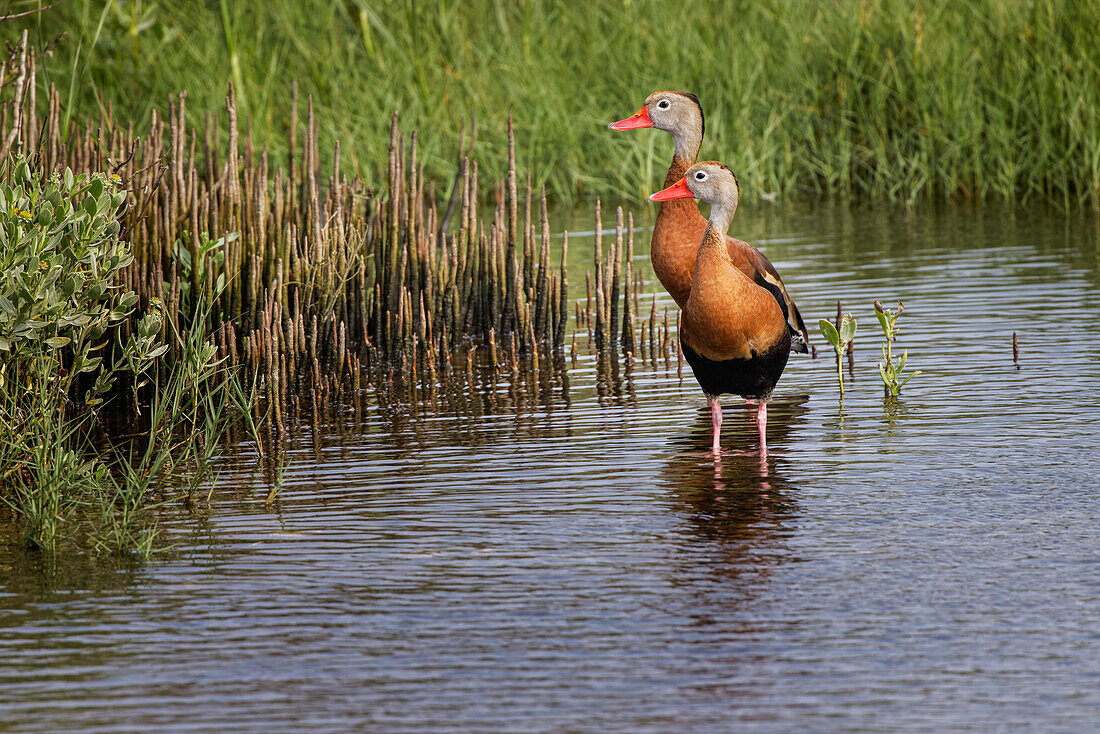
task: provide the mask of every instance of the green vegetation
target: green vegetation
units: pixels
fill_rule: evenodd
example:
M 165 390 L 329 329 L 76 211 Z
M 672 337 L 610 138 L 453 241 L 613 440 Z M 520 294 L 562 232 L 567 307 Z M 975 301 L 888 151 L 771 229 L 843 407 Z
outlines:
M 99 549 L 150 548 L 139 519 L 149 502 L 185 488 L 189 497 L 202 481 L 231 418 L 246 424 L 274 483 L 267 502 L 277 501 L 279 444 L 304 416 L 316 436 L 320 422 L 344 407 L 358 411 L 362 384 L 392 384 L 396 378 L 413 390 L 447 390 L 452 379 L 472 382 L 473 353 L 487 340 L 494 372 L 510 363 L 513 382 L 519 383 L 519 359 L 530 359 L 534 381 L 560 379 L 570 297 L 564 271 L 550 266 L 550 230 L 546 197 L 520 184 L 511 132 L 495 208 L 480 211 L 479 163 L 465 157 L 448 194 L 438 194 L 418 158 L 417 135 L 402 135 L 394 116 L 388 138 L 385 194 L 342 170 L 339 145 L 322 166 L 313 105 L 304 103 L 304 125 L 291 126 L 285 167 L 239 130 L 235 94 L 198 129 L 187 125 L 184 96 L 141 125 L 104 113 L 86 122 L 64 119 L 63 93 L 47 87 L 43 112 L 27 92 L 42 87 L 25 35 L 4 64 L 7 83 L 0 84 L 0 156 L 9 149 L 18 157 L 10 175 L 14 288 L 7 343 L 28 339 L 36 383 L 20 352 L 11 358 L 25 389 L 6 414 L 10 455 L 1 470 L 0 496 L 23 522 L 30 545 L 53 548 L 72 520 L 84 520 L 97 505 L 102 523 L 76 523 Z M 610 312 L 611 337 L 603 341 L 613 355 L 617 314 L 634 314 L 620 264 L 630 249 L 621 208 L 606 261 L 597 255 L 597 295 Z M 51 396 L 43 421 L 22 420 L 37 396 Z M 115 446 L 107 420 L 135 424 L 123 427 L 134 440 Z M 452 369 L 451 357 L 465 352 L 466 371 Z M 39 260 L 50 248 L 58 248 L 57 265 Z M 237 380 L 250 378 L 255 390 L 245 397 Z M 296 95 L 290 98 L 291 119 L 299 120 Z M 496 361 L 495 339 L 505 349 L 503 364 Z
M 856 319 L 849 314 L 839 315 L 839 305 L 836 325 L 825 319 L 820 319 L 819 328 L 824 338 L 834 349 L 840 393 L 840 399 L 843 400 L 844 394 L 844 386 L 842 364 L 843 356 L 855 336 L 857 325 Z
M 538 185 L 545 182 L 552 200 L 612 192 L 638 198 L 660 179 L 672 147 L 661 133 L 609 136 L 603 125 L 635 111 L 648 92 L 665 87 L 697 92 L 708 115 L 703 155 L 732 164 L 750 198 L 766 192 L 859 195 L 910 202 L 925 197 L 1043 196 L 1070 203 L 1100 202 L 1100 4 L 1068 0 L 831 0 L 669 4 L 666 0 L 596 0 L 586 3 L 439 0 L 435 2 L 348 0 L 255 3 L 113 0 L 68 0 L 38 15 L 0 24 L 0 36 L 12 43 L 27 26 L 37 46 L 61 37 L 44 63 L 52 83 L 65 92 L 64 120 L 87 120 L 109 103 L 122 120 L 143 121 L 153 107 L 164 110 L 166 96 L 186 90 L 192 124 L 222 103 L 229 80 L 236 85 L 241 120 L 253 123 L 257 143 L 284 152 L 291 81 L 315 99 L 322 150 L 339 138 L 347 167 L 373 181 L 379 180 L 386 149 L 389 112 L 399 108 L 406 124 L 423 132 L 419 150 L 430 176 L 450 175 L 463 123 L 476 113 L 479 133 L 473 154 L 490 170 L 503 170 L 505 115 L 513 108 L 521 147 Z M 46 5 L 45 0 L 14 0 L 15 11 Z
M 126 196 L 107 175 L 75 175 L 69 170 L 46 178 L 19 157 L 0 167 L 0 501 L 22 520 L 26 542 L 33 547 L 53 549 L 61 540 L 79 535 L 93 547 L 116 552 L 150 551 L 154 527 L 145 512 L 157 488 L 184 485 L 191 493 L 207 478 L 210 462 L 232 416 L 249 403 L 234 380 L 215 360 L 214 348 L 200 330 L 163 335 L 166 319 L 161 301 L 153 299 L 137 314 L 138 294 L 115 285 L 134 260 L 127 243 L 120 238 L 120 219 Z M 117 444 L 103 428 L 108 413 L 140 429 L 136 438 Z M 158 364 L 173 344 L 175 355 L 169 370 Z
M 895 397 L 899 395 L 902 387 L 914 376 L 921 374 L 919 370 L 914 372 L 907 377 L 901 379 L 907 360 L 907 351 L 905 351 L 895 364 L 893 360 L 892 345 L 900 329 L 896 324 L 904 310 L 903 304 L 899 301 L 896 312 L 889 309 L 884 309 L 880 301 L 875 300 L 874 305 L 874 310 L 884 334 L 884 341 L 881 348 L 882 358 L 878 365 L 885 391 L 887 396 Z

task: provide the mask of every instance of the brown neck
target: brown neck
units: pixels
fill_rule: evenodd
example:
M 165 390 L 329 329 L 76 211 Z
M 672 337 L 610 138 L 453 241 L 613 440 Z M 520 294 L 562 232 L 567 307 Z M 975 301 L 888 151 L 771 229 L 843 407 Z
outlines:
M 664 186 L 667 187 L 679 182 L 684 176 L 689 167 L 695 163 L 694 157 L 690 159 L 682 158 L 680 156 L 674 155 L 671 165 L 667 172 Z
M 666 201 L 661 203 L 658 215 L 676 212 L 680 213 L 693 214 L 700 217 L 697 202 L 693 199 L 685 198 Z M 681 180 L 690 166 L 694 164 L 694 158 L 686 159 L 675 155 L 666 175 L 664 186 L 666 188 L 673 185 Z
M 711 252 L 718 253 L 729 259 L 729 255 L 724 232 L 714 227 L 712 223 L 708 222 L 699 249 L 699 255 L 703 255 L 704 252 L 711 253 Z

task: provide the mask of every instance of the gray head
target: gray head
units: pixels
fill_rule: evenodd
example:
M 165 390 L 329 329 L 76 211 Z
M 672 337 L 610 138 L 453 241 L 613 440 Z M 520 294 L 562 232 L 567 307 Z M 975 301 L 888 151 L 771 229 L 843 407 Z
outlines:
M 739 182 L 736 176 L 729 167 L 722 163 L 715 161 L 706 161 L 695 164 L 689 168 L 685 175 L 685 179 L 688 188 L 696 199 L 712 204 L 729 203 L 735 208 L 739 200 Z
M 726 165 L 716 161 L 707 161 L 694 164 L 687 171 L 681 181 L 650 196 L 651 201 L 663 201 L 679 198 L 693 198 L 711 204 L 710 222 L 712 227 L 724 233 L 728 227 L 739 201 L 739 183 L 735 175 Z
M 673 136 L 676 148 L 675 155 L 686 160 L 694 160 L 697 155 L 705 129 L 705 122 L 701 106 L 696 96 L 689 93 L 673 91 L 659 91 L 648 96 L 642 109 L 629 118 L 610 124 L 608 128 L 614 130 L 624 130 L 651 127 L 668 132 Z

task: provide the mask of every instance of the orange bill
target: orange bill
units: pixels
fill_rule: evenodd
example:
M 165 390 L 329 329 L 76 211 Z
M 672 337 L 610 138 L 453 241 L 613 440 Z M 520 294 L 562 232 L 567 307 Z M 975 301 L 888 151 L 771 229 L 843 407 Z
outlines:
M 609 124 L 607 129 L 614 130 L 626 130 L 653 127 L 653 123 L 649 116 L 648 111 L 646 107 L 642 107 L 637 113 L 628 118 Z
M 675 184 L 653 194 L 649 196 L 649 201 L 664 201 L 683 198 L 694 198 L 693 193 L 688 189 L 686 177 Z

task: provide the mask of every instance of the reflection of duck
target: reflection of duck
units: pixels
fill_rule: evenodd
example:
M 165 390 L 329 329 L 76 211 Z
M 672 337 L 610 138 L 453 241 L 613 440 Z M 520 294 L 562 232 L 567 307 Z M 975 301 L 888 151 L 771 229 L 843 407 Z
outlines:
M 790 485 L 777 471 L 772 460 L 762 467 L 753 453 L 740 453 L 724 456 L 713 464 L 699 463 L 696 449 L 679 454 L 670 462 L 685 480 L 676 488 L 676 502 L 683 509 L 688 510 L 688 517 L 697 527 L 697 534 L 701 537 L 722 542 L 737 538 L 749 538 L 758 533 L 764 520 L 789 504 L 782 494 Z
M 676 475 L 670 473 L 672 488 L 678 492 L 719 492 L 727 490 L 750 490 L 769 491 L 777 481 L 774 456 L 763 461 L 757 452 L 732 452 L 724 454 L 712 461 L 700 461 L 711 457 L 699 451 L 700 438 L 710 432 L 706 413 L 700 413 L 690 431 L 677 438 L 673 443 L 676 453 L 673 459 L 681 473 Z M 804 421 L 809 395 L 784 395 L 772 402 L 772 419 L 773 441 L 783 445 L 791 431 Z M 749 434 L 752 424 L 752 410 L 744 412 L 745 421 L 734 421 L 732 430 Z
M 669 462 L 665 474 L 671 485 L 671 507 L 684 518 L 671 554 L 676 558 L 673 585 L 683 593 L 691 615 L 702 621 L 727 613 L 759 595 L 786 555 L 788 538 L 799 513 L 788 483 L 771 461 L 762 475 L 756 454 L 744 452 L 725 456 L 713 462 L 700 462 L 697 444 L 692 438 Z M 698 421 L 697 429 L 706 430 L 705 418 Z
M 699 435 L 708 433 L 709 421 L 706 413 L 699 413 L 691 429 L 674 440 L 673 454 L 661 474 L 669 490 L 672 507 L 685 518 L 683 542 L 691 547 L 685 552 L 676 552 L 679 557 L 706 561 L 681 568 L 680 580 L 698 577 L 709 584 L 717 574 L 724 580 L 723 592 L 733 591 L 740 599 L 752 595 L 761 579 L 769 577 L 779 563 L 798 510 L 789 482 L 781 472 L 782 459 L 774 456 L 762 462 L 757 452 L 732 452 L 710 461 L 700 461 Z M 779 442 L 800 423 L 808 396 L 800 396 L 777 401 L 773 406 L 773 429 Z M 737 588 L 729 589 L 728 581 L 738 580 Z

